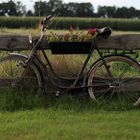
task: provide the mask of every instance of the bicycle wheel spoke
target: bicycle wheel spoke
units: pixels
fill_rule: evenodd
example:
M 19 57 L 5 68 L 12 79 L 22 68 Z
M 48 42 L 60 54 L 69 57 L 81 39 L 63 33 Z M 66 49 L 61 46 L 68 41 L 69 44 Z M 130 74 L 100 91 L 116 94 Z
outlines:
M 109 77 L 107 73 L 107 71 L 102 61 L 103 60 L 99 61 L 90 74 L 88 81 L 88 84 L 92 83 L 93 87 L 89 87 L 88 89 L 90 97 L 92 97 L 93 94 L 95 96 L 96 100 L 103 100 L 104 102 L 108 102 L 117 100 L 120 102 L 125 103 L 125 100 L 131 102 L 136 100 L 140 94 L 137 94 L 137 91 L 140 91 L 139 84 L 140 86 L 140 67 L 136 62 L 132 60 L 127 57 L 123 56 L 109 56 L 111 57 L 106 57 L 104 61 L 105 61 L 108 68 L 111 73 L 112 77 Z M 104 86 L 108 84 L 108 88 Z M 99 78 L 94 78 L 97 77 Z
M 24 65 L 25 58 L 14 55 L 13 57 L 9 56 L 6 57 L 1 59 L 0 62 L 0 67 L 1 71 L 0 78 L 0 85 L 1 89 L 17 89 L 18 91 L 21 90 L 21 92 L 26 92 L 33 91 L 34 94 L 41 92 L 40 88 L 42 88 L 42 82 L 40 74 L 37 68 L 31 63 L 27 70 L 26 69 L 23 65 Z M 24 76 L 23 74 L 24 72 Z
M 129 68 L 125 68 L 125 70 L 120 74 L 119 79 L 123 78 L 126 73 L 127 73 L 128 69 Z

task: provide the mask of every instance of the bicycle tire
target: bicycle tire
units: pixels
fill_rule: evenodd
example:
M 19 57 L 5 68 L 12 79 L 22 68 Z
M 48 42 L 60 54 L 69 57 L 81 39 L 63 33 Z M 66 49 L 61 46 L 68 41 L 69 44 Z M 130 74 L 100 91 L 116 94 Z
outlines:
M 0 88 L 2 91 L 5 90 L 16 90 L 19 92 L 25 92 L 29 93 L 29 92 L 36 95 L 42 94 L 43 90 L 43 86 L 42 77 L 38 68 L 33 62 L 28 66 L 28 70 L 25 72 L 25 69 L 27 69 L 25 65 L 26 65 L 25 61 L 26 63 L 27 58 L 19 54 L 11 54 L 13 55 L 9 55 L 0 59 L 0 80 L 1 80 L 0 84 Z M 24 71 L 25 73 L 23 77 L 22 75 Z
M 88 82 L 88 92 L 91 99 L 98 102 L 99 103 L 103 103 L 115 101 L 119 99 L 121 101 L 128 103 L 129 102 L 133 103 L 137 100 L 140 95 L 139 91 L 135 91 L 140 89 L 136 89 L 134 83 L 139 76 L 140 78 L 140 65 L 133 59 L 127 56 L 122 56 L 116 55 L 118 56 L 110 56 L 104 57 L 104 61 L 105 61 L 111 73 L 112 77 L 109 76 L 107 70 L 106 70 L 102 60 L 101 59 L 94 64 L 91 69 L 89 73 Z M 127 85 L 129 82 L 130 86 L 128 87 L 124 86 Z M 140 81 L 136 81 L 139 82 L 140 85 Z M 116 70 L 115 68 L 116 65 Z M 114 88 L 113 86 L 114 83 Z

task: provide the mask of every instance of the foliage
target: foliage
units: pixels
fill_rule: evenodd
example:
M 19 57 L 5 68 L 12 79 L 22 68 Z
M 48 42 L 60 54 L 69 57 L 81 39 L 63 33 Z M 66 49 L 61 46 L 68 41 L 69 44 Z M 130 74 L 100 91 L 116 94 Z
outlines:
M 23 4 L 19 1 L 16 2 L 16 3 L 12 0 L 7 1 L 9 2 L 4 2 L 0 4 L 0 16 L 21 16 L 25 14 L 26 10 L 24 5 L 21 5 Z
M 95 102 L 94 102 L 89 98 L 88 97 L 82 98 L 75 96 L 78 94 L 68 95 L 68 94 L 59 98 L 56 98 L 54 93 L 53 93 L 49 91 L 48 90 L 46 95 L 34 95 L 30 93 L 22 92 L 17 91 L 19 90 L 13 89 L 6 89 L 4 90 L 0 90 L 0 112 L 3 111 L 9 111 L 30 110 L 40 108 L 44 109 L 51 108 L 56 110 L 57 109 L 67 109 L 65 110 L 73 109 L 73 110 L 81 112 L 85 110 L 86 111 L 98 110 L 98 109 L 102 110 L 111 111 L 125 111 L 137 109 L 137 108 L 127 102 L 119 100 L 110 102 L 106 103 L 98 104 Z
M 35 14 L 36 16 L 40 15 L 42 16 L 50 14 L 55 15 L 53 14 L 58 14 L 65 17 L 67 16 L 72 17 L 102 17 L 119 18 L 139 18 L 140 14 L 140 10 L 137 10 L 133 7 L 129 7 L 131 8 L 124 7 L 118 8 L 114 6 L 99 6 L 98 9 L 97 13 L 94 13 L 94 8 L 92 4 L 90 3 L 79 3 L 71 2 L 67 4 L 62 2 L 61 0 L 51 0 L 47 2 L 46 1 L 38 2 L 36 2 L 34 8 L 35 6 Z
M 139 18 L 140 16 L 140 10 L 137 10 L 133 7 L 129 7 L 131 8 L 124 7 L 118 8 L 114 6 L 99 6 L 98 9 L 98 13 L 97 13 L 99 17 L 103 17 L 116 18 Z
M 51 14 L 52 15 L 58 15 L 63 16 L 67 17 L 65 16 L 69 16 L 76 17 L 74 16 L 83 17 L 89 17 L 93 16 L 93 7 L 91 3 L 77 3 L 71 2 L 67 4 L 62 2 L 62 0 L 50 0 L 47 2 L 45 1 L 35 2 L 34 8 L 35 14 L 35 16 L 43 16 Z
M 83 33 L 82 31 L 70 29 L 69 31 L 64 34 L 60 35 L 57 34 L 51 31 L 49 36 L 47 36 L 48 41 L 51 42 L 62 42 L 60 41 L 65 42 L 76 42 L 87 41 L 91 41 L 93 38 L 94 37 L 92 33 L 91 35 L 90 29 L 87 33 Z
M 7 28 L 36 28 L 38 26 L 41 19 L 36 17 L 0 17 L 0 27 L 2 28 L 6 27 Z
M 53 18 L 52 21 L 52 25 L 48 28 L 51 29 L 59 29 L 63 30 L 64 29 L 68 29 L 71 27 L 75 29 L 82 29 L 97 28 L 101 28 L 105 26 L 109 26 L 114 30 L 131 31 L 140 31 L 140 20 L 136 19 L 122 19 L 104 18 L 69 18 L 59 17 L 57 18 Z M 44 19 L 43 18 L 42 16 L 41 18 L 35 17 L 0 17 L 0 27 L 3 28 L 34 28 L 38 27 L 40 20 Z
M 45 102 L 46 104 L 45 98 L 43 97 L 36 96 L 30 93 L 26 93 L 24 92 L 22 93 L 16 90 L 6 89 L 8 90 L 0 90 L 0 111 L 11 111 L 22 110 L 27 109 L 40 108 L 45 107 Z
M 1 2 L 0 7 L 0 16 L 20 16 L 24 15 L 29 16 L 45 16 L 50 14 L 53 15 L 57 15 L 65 17 L 100 17 L 119 18 L 140 18 L 140 10 L 138 10 L 133 7 L 128 8 L 126 7 L 107 6 L 99 6 L 98 9 L 97 13 L 94 12 L 94 8 L 92 4 L 90 2 L 80 3 L 73 2 L 65 3 L 64 4 L 62 0 L 51 0 L 47 1 L 43 0 L 44 1 L 38 1 L 34 2 L 34 10 L 32 11 L 30 10 L 26 11 L 26 7 L 19 1 L 16 2 L 12 0 L 7 1 L 9 2 Z
M 127 8 L 128 7 L 123 7 L 119 8 L 114 6 L 99 6 L 98 9 L 97 13 L 94 13 L 94 8 L 92 4 L 87 2 L 85 3 L 79 3 L 73 2 L 67 3 L 67 4 L 62 2 L 62 0 L 50 0 L 47 2 L 45 1 L 35 2 L 34 9 L 36 17 L 37 15 L 42 16 L 50 14 L 55 15 L 53 14 L 57 14 L 61 16 L 68 17 L 66 16 L 73 17 L 102 17 L 119 18 L 139 18 L 140 14 L 140 10 L 138 10 L 133 7 Z

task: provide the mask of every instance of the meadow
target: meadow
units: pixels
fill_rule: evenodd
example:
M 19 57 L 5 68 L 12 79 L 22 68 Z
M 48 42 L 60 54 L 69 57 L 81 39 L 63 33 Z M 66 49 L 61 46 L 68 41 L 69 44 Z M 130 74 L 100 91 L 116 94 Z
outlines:
M 118 139 L 123 140 L 140 140 L 140 134 L 139 132 L 140 128 L 140 119 L 139 115 L 140 115 L 139 109 L 132 106 L 122 106 L 117 104 L 107 105 L 98 105 L 94 103 L 90 100 L 80 100 L 74 99 L 70 96 L 66 96 L 61 98 L 55 98 L 55 96 L 51 94 L 45 97 L 40 97 L 29 95 L 30 94 L 25 95 L 17 93 L 8 92 L 6 93 L 1 93 L 0 96 L 0 140 L 30 140 L 34 139 L 35 140 L 52 140 L 56 139 L 69 140 L 73 139 L 74 140 L 94 140 L 92 139 L 99 140 L 109 140 L 107 139 L 116 140 Z

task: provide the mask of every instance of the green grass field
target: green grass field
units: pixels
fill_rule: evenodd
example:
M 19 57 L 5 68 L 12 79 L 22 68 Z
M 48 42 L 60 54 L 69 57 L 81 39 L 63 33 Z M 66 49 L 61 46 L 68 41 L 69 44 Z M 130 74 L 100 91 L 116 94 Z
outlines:
M 140 114 L 139 110 L 128 111 L 122 112 L 98 110 L 87 110 L 81 109 L 81 111 L 66 108 L 62 109 L 56 108 L 58 109 L 49 108 L 47 109 L 37 109 L 30 111 L 28 110 L 24 111 L 14 112 L 0 113 L 0 139 L 3 140 L 52 140 L 56 139 L 61 140 L 109 140 L 107 139 L 114 140 L 140 140 Z
M 61 140 L 109 140 L 107 139 L 114 140 L 140 140 L 140 134 L 139 132 L 140 128 L 140 113 L 139 109 L 132 106 L 123 106 L 114 104 L 108 105 L 98 105 L 94 103 L 89 100 L 80 100 L 69 97 L 56 98 L 52 94 L 47 97 L 40 97 L 29 95 L 30 94 L 25 95 L 18 93 L 6 92 L 8 93 L 1 93 L 0 96 L 0 140 L 52 140 L 56 139 Z
M 13 29 L 1 28 L 0 31 L 0 35 L 30 35 L 30 34 L 34 35 L 38 35 L 38 34 L 40 30 L 39 28 L 37 29 L 26 29 L 22 28 L 18 29 Z M 112 34 L 113 35 L 128 34 L 140 34 L 140 32 L 138 31 L 113 31 Z M 63 34 L 69 32 L 68 30 L 49 30 L 48 29 L 47 34 L 50 34 L 50 32 L 53 32 L 57 34 Z M 87 30 L 78 30 L 81 31 L 84 33 L 87 33 Z

